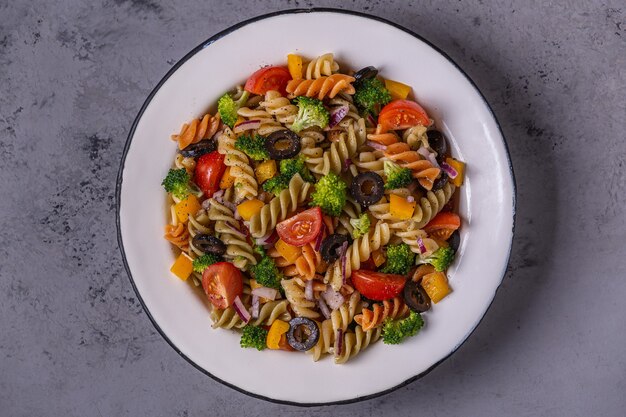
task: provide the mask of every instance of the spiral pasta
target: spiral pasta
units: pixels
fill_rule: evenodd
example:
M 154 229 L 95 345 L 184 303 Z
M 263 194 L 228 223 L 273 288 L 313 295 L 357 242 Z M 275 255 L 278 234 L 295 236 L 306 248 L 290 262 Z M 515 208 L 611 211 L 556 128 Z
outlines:
M 408 144 L 401 142 L 388 145 L 384 153 L 385 157 L 392 161 L 400 163 L 403 167 L 411 169 L 413 172 L 413 177 L 417 178 L 420 184 L 427 190 L 431 190 L 433 186 L 434 181 L 440 176 L 441 170 L 433 165 L 431 162 L 425 159 L 415 151 L 411 150 Z
M 321 100 L 328 96 L 332 98 L 341 92 L 349 94 L 354 94 L 355 90 L 351 83 L 355 81 L 353 77 L 342 74 L 335 74 L 328 76 L 323 76 L 314 80 L 310 80 L 302 79 L 289 81 L 286 88 L 291 97 L 304 96 L 311 97 L 315 97 Z
M 339 67 L 338 63 L 334 61 L 334 55 L 331 53 L 327 53 L 317 57 L 308 63 L 305 75 L 307 80 L 317 79 L 323 76 L 329 76 L 338 71 Z
M 286 279 L 282 280 L 281 285 L 284 290 L 286 299 L 288 300 L 293 311 L 300 317 L 304 317 L 313 319 L 317 318 L 321 315 L 315 310 L 317 304 L 313 301 L 310 301 L 305 298 L 304 289 L 298 284 L 296 280 L 292 278 L 293 279 Z
M 332 142 L 329 149 L 322 153 L 321 157 L 307 159 L 307 164 L 311 172 L 320 175 L 327 175 L 331 171 L 339 175 L 344 168 L 347 160 L 352 158 L 356 153 L 358 149 L 365 141 L 365 128 L 364 119 L 360 119 L 356 122 L 349 125 L 346 133 L 341 135 L 338 141 Z
M 291 316 L 287 309 L 288 304 L 287 300 L 276 300 L 264 303 L 260 306 L 258 318 L 252 318 L 248 324 L 256 326 L 264 325 L 269 326 L 277 319 L 287 321 L 291 319 Z M 223 328 L 227 329 L 244 327 L 246 324 L 236 312 L 232 306 L 222 310 L 214 308 L 211 313 L 211 318 L 213 322 L 212 328 Z
M 233 211 L 223 203 L 218 202 L 214 197 L 210 201 L 210 207 L 208 211 L 208 218 L 214 222 L 216 235 L 223 241 L 227 248 L 224 258 L 230 261 L 236 266 L 241 269 L 245 269 L 250 264 L 254 265 L 257 263 L 252 246 L 248 243 L 245 232 L 242 229 L 242 225 L 234 217 Z
M 320 336 L 316 345 L 310 350 L 307 353 L 311 354 L 314 361 L 318 361 L 325 354 L 330 353 L 333 347 L 334 339 L 335 336 L 334 333 L 331 319 L 327 319 L 320 323 L 317 323 L 320 331 Z
M 279 195 L 263 206 L 258 213 L 252 216 L 249 223 L 249 229 L 253 237 L 258 238 L 265 236 L 269 231 L 273 230 L 278 222 L 284 220 L 287 216 L 295 211 L 299 205 L 303 203 L 308 197 L 311 185 L 310 183 L 304 181 L 298 173 L 290 181 L 288 188 L 281 191 Z
M 165 233 L 164 238 L 179 248 L 184 252 L 187 252 L 189 248 L 189 233 L 187 229 L 183 223 L 178 223 L 177 225 L 173 225 L 169 224 L 165 226 Z
M 382 332 L 380 327 L 365 331 L 358 324 L 355 328 L 354 333 L 348 332 L 343 334 L 343 348 L 340 354 L 335 356 L 335 363 L 340 364 L 346 363 L 348 360 L 352 359 L 371 344 L 377 341 L 380 337 Z
M 376 303 L 371 306 L 371 308 L 363 308 L 360 314 L 354 316 L 355 322 L 361 326 L 364 331 L 367 331 L 381 325 L 387 318 L 392 319 L 398 319 L 406 317 L 409 313 L 409 309 L 401 298 L 396 297 L 391 300 L 385 300 L 381 303 Z
M 230 173 L 235 179 L 234 184 L 236 199 L 238 201 L 248 197 L 255 197 L 258 193 L 258 184 L 253 169 L 250 165 L 247 155 L 243 152 L 235 148 L 236 136 L 230 128 L 226 127 L 223 132 L 218 138 L 218 152 L 226 156 L 224 162 L 226 166 L 230 167 Z
M 403 141 L 407 143 L 412 150 L 416 150 L 421 147 L 430 148 L 427 135 L 426 134 L 428 128 L 422 125 L 418 125 L 409 128 L 404 131 L 403 136 Z
M 354 319 L 356 314 L 361 308 L 361 300 L 360 293 L 355 291 L 350 296 L 348 300 L 344 302 L 342 306 L 337 309 L 332 311 L 331 316 L 332 330 L 336 333 L 340 329 L 344 332 L 346 331 L 349 325 Z
M 265 108 L 261 107 L 254 109 L 247 107 L 242 107 L 238 110 L 237 114 L 247 120 L 257 120 L 261 123 L 256 132 L 262 136 L 266 136 L 277 131 L 286 129 L 285 127 L 272 116 Z
M 194 119 L 188 123 L 183 124 L 179 133 L 171 136 L 172 140 L 177 141 L 179 149 L 184 149 L 189 145 L 211 137 L 216 133 L 220 125 L 220 119 L 219 114 L 212 116 L 207 113 L 200 119 Z
M 264 100 L 258 105 L 262 108 L 270 115 L 274 117 L 278 123 L 282 123 L 288 127 L 293 123 L 298 113 L 298 107 L 290 102 L 290 100 L 280 94 L 278 91 L 270 90 L 265 95 Z M 264 132 L 259 134 L 264 134 Z

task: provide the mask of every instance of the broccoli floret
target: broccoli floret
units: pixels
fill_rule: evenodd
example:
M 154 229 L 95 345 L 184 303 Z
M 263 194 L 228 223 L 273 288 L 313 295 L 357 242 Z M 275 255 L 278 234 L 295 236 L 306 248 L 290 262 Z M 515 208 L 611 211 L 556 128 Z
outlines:
M 393 189 L 402 188 L 407 186 L 411 183 L 412 179 L 412 172 L 409 168 L 405 168 L 391 161 L 384 161 L 384 172 L 387 179 L 385 186 L 385 188 L 389 190 Z
M 346 202 L 347 186 L 345 182 L 337 175 L 331 171 L 330 173 L 320 179 L 315 186 L 315 191 L 312 193 L 310 205 L 320 207 L 326 214 L 337 217 L 341 214 L 342 209 Z
M 387 246 L 387 260 L 380 272 L 394 274 L 406 275 L 413 265 L 415 255 L 407 244 L 403 243 L 393 244 Z
M 430 264 L 434 267 L 436 271 L 440 272 L 446 270 L 453 261 L 455 256 L 455 252 L 452 248 L 448 247 L 441 247 L 427 257 L 419 257 L 417 260 L 417 264 Z
M 384 344 L 399 344 L 406 338 L 416 335 L 423 326 L 424 322 L 420 314 L 414 311 L 411 311 L 408 317 L 403 319 L 394 321 L 389 319 L 384 322 L 382 333 Z
M 229 93 L 225 93 L 218 101 L 218 111 L 220 115 L 221 120 L 232 129 L 234 126 L 238 118 L 237 111 L 243 106 L 244 106 L 248 99 L 250 94 L 248 91 L 244 91 L 239 99 L 236 102 L 233 98 Z
M 165 189 L 169 193 L 180 199 L 184 199 L 193 191 L 190 182 L 191 177 L 184 167 L 180 169 L 170 169 L 167 175 L 161 184 Z
M 266 349 L 266 342 L 268 331 L 261 327 L 252 325 L 246 325 L 242 330 L 242 334 L 240 342 L 240 346 L 243 348 L 255 348 L 260 351 Z
M 194 259 L 192 264 L 194 272 L 202 273 L 209 266 L 213 264 L 221 261 L 221 257 L 217 255 L 213 254 L 206 254 Z
M 304 129 L 314 126 L 324 128 L 328 126 L 330 116 L 328 111 L 320 100 L 303 96 L 299 96 L 294 101 L 299 107 L 298 113 L 291 127 L 291 130 L 297 133 Z
M 363 213 L 356 219 L 350 219 L 350 223 L 354 229 L 353 228 L 352 234 L 352 238 L 356 239 L 368 234 L 371 224 L 370 218 L 367 213 Z
M 292 177 L 297 174 L 300 174 L 303 179 L 308 182 L 314 182 L 315 179 L 307 167 L 303 156 L 299 156 L 291 159 L 280 160 L 279 174 L 268 180 L 263 185 L 263 189 L 267 192 L 277 195 L 283 190 L 287 188 Z
M 354 95 L 354 100 L 365 116 L 369 113 L 376 115 L 380 110 L 380 108 L 390 102 L 392 98 L 390 93 L 379 79 L 375 78 L 372 78 L 361 81 L 356 87 L 356 91 Z
M 304 156 L 300 155 L 300 156 L 290 159 L 285 159 L 280 161 L 279 169 L 281 174 L 291 179 L 295 174 L 300 174 L 303 180 L 308 182 L 312 182 L 316 181 L 306 165 Z
M 248 135 L 243 135 L 238 138 L 235 143 L 235 148 L 244 152 L 252 159 L 258 161 L 269 159 L 269 155 L 267 150 L 265 147 L 265 138 L 257 134 L 253 137 Z
M 279 290 L 281 289 L 280 283 L 283 277 L 282 274 L 271 257 L 267 255 L 263 249 L 257 246 L 256 251 L 261 255 L 261 259 L 257 264 L 250 267 L 250 271 L 251 273 L 258 283 L 265 287 L 272 288 Z

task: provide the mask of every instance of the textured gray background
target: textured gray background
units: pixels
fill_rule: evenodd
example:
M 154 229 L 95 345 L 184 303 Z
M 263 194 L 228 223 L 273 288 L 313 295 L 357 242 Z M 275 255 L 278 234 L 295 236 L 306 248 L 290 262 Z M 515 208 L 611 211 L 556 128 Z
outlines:
M 245 396 L 209 379 L 178 356 L 157 333 L 139 304 L 124 271 L 116 240 L 114 194 L 116 173 L 128 130 L 144 99 L 169 68 L 190 49 L 218 31 L 244 19 L 283 8 L 312 6 L 309 2 L 256 1 L 251 3 L 198 1 L 114 0 L 14 1 L 0 0 L 0 414 L 8 416 L 95 416 L 302 415 L 561 416 L 626 416 L 626 258 L 625 254 L 626 228 L 626 7 L 624 2 L 567 2 L 567 7 L 530 2 L 353 1 L 344 7 L 383 16 L 416 31 L 443 49 L 471 75 L 492 105 L 509 143 L 518 183 L 517 231 L 509 270 L 489 314 L 466 344 L 452 357 L 425 378 L 382 398 L 340 407 L 304 409 L 267 403 Z M 333 6 L 328 0 L 314 5 Z

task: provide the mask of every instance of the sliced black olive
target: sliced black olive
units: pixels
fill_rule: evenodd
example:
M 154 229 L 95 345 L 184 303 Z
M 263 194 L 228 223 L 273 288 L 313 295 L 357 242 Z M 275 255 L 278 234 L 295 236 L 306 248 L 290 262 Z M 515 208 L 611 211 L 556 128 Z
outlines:
M 290 320 L 289 324 L 290 326 L 286 336 L 288 342 L 291 347 L 299 351 L 306 351 L 314 347 L 318 341 L 320 335 L 318 326 L 313 320 L 303 317 L 297 317 Z
M 321 255 L 324 261 L 329 263 L 333 262 L 339 258 L 341 254 L 341 248 L 344 243 L 348 241 L 348 235 L 339 234 L 335 233 L 325 238 L 322 243 L 321 248 Z
M 436 191 L 442 189 L 448 182 L 448 175 L 443 171 L 441 171 L 441 173 L 440 177 L 435 180 L 432 187 L 432 191 Z
M 365 172 L 357 175 L 353 180 L 350 189 L 353 198 L 363 207 L 367 207 L 378 202 L 384 196 L 384 184 L 381 176 L 373 172 Z
M 179 152 L 182 156 L 187 158 L 191 157 L 196 158 L 203 155 L 217 150 L 217 141 L 212 139 L 203 140 L 194 144 L 192 144 L 181 150 Z
M 266 140 L 265 145 L 271 159 L 278 160 L 286 159 L 294 157 L 301 151 L 301 138 L 295 133 L 287 129 L 274 132 L 267 137 Z
M 447 152 L 447 145 L 446 140 L 444 136 L 440 131 L 436 130 L 428 130 L 427 133 L 428 142 L 431 149 L 437 153 L 437 159 L 442 160 Z
M 405 303 L 410 309 L 420 313 L 424 312 L 430 309 L 431 301 L 428 295 L 419 283 L 409 279 L 406 283 L 403 292 L 404 299 Z
M 359 83 L 367 79 L 373 78 L 377 76 L 378 72 L 378 70 L 373 66 L 369 66 L 364 68 L 363 68 L 355 73 L 353 76 L 355 79 L 355 83 Z
M 192 242 L 195 247 L 203 252 L 208 254 L 223 255 L 226 251 L 226 246 L 219 238 L 205 234 L 198 234 L 193 237 Z
M 448 245 L 449 243 L 450 248 L 457 252 L 460 245 L 460 234 L 458 230 L 455 230 L 452 234 L 448 240 Z

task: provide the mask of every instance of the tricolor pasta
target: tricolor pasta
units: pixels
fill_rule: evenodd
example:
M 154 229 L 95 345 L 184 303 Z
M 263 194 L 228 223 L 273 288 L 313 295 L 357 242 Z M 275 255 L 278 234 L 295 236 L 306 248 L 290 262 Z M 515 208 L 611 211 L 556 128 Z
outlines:
M 465 164 L 452 157 L 447 141 L 423 108 L 410 95 L 408 86 L 381 78 L 373 66 L 354 72 L 342 66 L 331 52 L 310 59 L 290 53 L 286 66 L 267 66 L 252 74 L 247 82 L 220 97 L 215 108 L 184 124 L 171 138 L 177 142 L 177 153 L 163 183 L 170 206 L 164 236 L 178 256 L 170 271 L 201 289 L 208 298 L 212 327 L 242 331 L 241 347 L 306 351 L 317 361 L 330 354 L 338 364 L 347 362 L 379 339 L 394 345 L 417 333 L 424 324 L 422 315 L 451 292 L 446 272 L 459 246 L 461 218 L 456 213 L 455 193 L 463 183 Z

